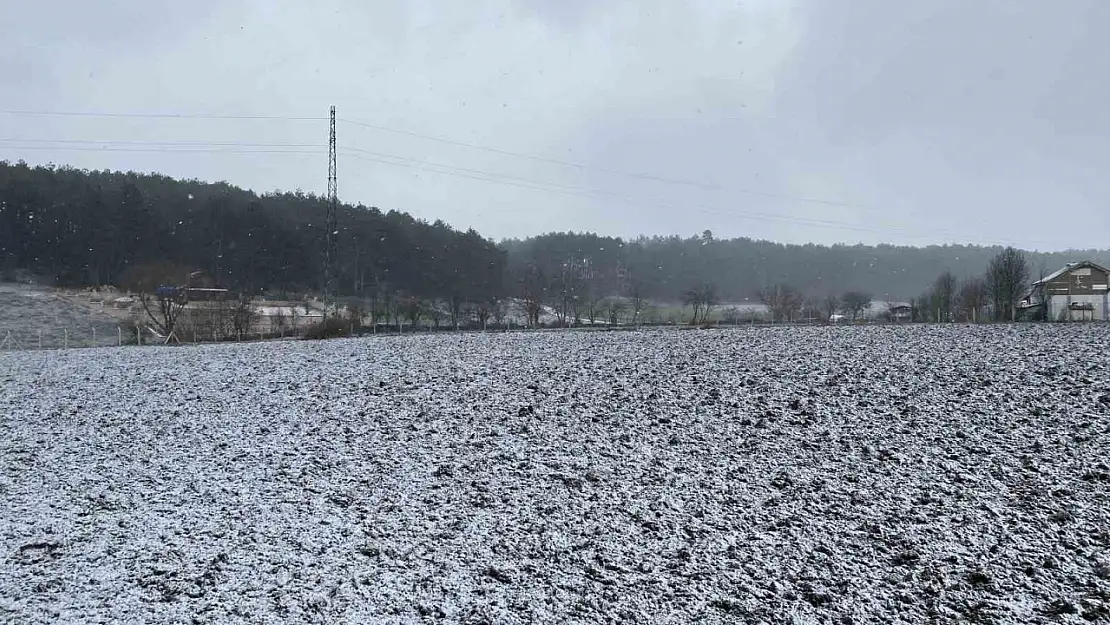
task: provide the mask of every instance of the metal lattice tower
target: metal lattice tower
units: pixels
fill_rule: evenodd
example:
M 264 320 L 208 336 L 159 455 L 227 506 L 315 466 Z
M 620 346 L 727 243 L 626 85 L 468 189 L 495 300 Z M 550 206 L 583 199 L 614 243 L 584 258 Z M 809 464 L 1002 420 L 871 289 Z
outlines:
M 336 110 L 334 104 L 330 109 L 330 126 L 327 200 L 325 266 L 324 287 L 324 294 L 325 316 L 333 313 L 338 314 L 337 294 L 338 282 L 338 261 L 337 240 L 338 236 L 337 213 L 338 206 L 336 140 Z

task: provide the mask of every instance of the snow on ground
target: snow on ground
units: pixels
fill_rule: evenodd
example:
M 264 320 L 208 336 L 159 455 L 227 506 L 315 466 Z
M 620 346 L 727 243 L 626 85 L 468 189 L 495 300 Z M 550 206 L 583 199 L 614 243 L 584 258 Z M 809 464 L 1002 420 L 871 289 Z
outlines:
M 1110 325 L 743 328 L 738 330 L 424 335 L 335 341 L 0 353 L 0 621 L 20 623 L 605 623 L 1001 623 L 1084 622 L 1110 619 L 1110 352 Z
M 77 297 L 69 296 L 49 288 L 11 283 L 0 283 L 0 343 L 4 350 L 21 349 L 37 349 L 40 343 L 44 348 L 85 347 L 96 345 L 116 345 L 118 341 L 117 328 L 121 319 L 113 316 L 110 306 L 105 310 L 100 309 L 100 304 L 92 304 Z M 8 343 L 4 342 L 10 333 L 11 337 Z

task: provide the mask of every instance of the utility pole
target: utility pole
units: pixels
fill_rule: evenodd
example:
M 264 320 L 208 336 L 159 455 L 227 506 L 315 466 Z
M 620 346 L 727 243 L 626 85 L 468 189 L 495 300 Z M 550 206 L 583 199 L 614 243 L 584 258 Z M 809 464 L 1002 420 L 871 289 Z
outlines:
M 337 240 L 338 235 L 337 214 L 338 203 L 337 186 L 336 127 L 336 110 L 334 104 L 330 109 L 330 121 L 327 201 L 325 265 L 324 288 L 324 314 L 325 318 L 334 311 L 338 317 L 337 291 L 338 285 L 338 263 Z

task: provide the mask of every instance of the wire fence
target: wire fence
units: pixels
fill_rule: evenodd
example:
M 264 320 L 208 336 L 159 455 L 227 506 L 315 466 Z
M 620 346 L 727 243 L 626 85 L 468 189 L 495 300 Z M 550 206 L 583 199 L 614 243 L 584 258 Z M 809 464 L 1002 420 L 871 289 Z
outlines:
M 228 335 L 212 334 L 194 331 L 178 331 L 171 337 L 160 336 L 147 328 L 122 326 L 110 327 L 99 326 L 91 327 L 73 327 L 49 328 L 34 330 L 0 329 L 0 351 L 79 349 L 144 345 L 158 345 L 182 343 L 219 343 L 301 338 L 305 330 L 285 330 L 269 332 L 241 332 Z

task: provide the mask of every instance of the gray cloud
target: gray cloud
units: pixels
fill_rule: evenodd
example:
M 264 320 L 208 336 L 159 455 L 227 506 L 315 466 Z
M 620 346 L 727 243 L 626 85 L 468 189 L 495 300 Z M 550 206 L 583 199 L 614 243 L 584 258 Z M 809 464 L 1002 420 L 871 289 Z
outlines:
M 0 10 L 0 80 L 10 86 L 4 109 L 321 116 L 335 103 L 341 118 L 588 166 L 571 167 L 343 123 L 340 127 L 340 192 L 345 200 L 399 209 L 499 236 L 524 236 L 552 229 L 594 230 L 621 235 L 714 231 L 720 236 L 750 236 L 787 241 L 1011 242 L 1038 249 L 1106 245 L 1110 185 L 1101 176 L 1108 163 L 1110 87 L 1104 82 L 1110 45 L 1101 43 L 1096 26 L 1108 23 L 1110 5 L 1093 0 L 1063 3 L 942 0 L 928 3 L 782 1 L 665 3 L 510 0 L 455 5 L 427 0 L 404 3 L 331 0 L 282 6 L 263 0 L 156 3 L 127 0 L 102 7 L 76 2 L 10 4 Z M 0 116 L 0 139 L 303 144 L 319 148 L 255 148 L 256 153 L 187 153 L 60 150 L 73 144 L 0 142 L 0 158 L 162 172 L 177 176 L 225 180 L 256 189 L 324 189 L 326 125 L 322 121 Z M 647 173 L 671 182 L 619 175 L 613 170 Z

